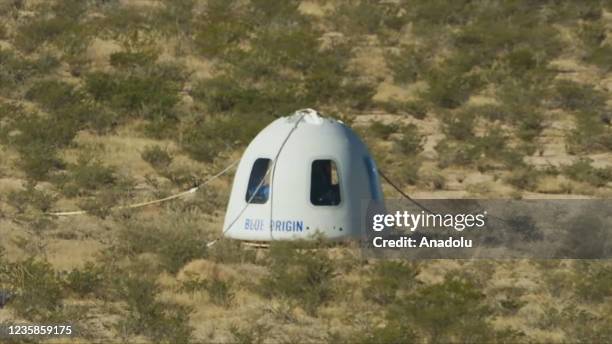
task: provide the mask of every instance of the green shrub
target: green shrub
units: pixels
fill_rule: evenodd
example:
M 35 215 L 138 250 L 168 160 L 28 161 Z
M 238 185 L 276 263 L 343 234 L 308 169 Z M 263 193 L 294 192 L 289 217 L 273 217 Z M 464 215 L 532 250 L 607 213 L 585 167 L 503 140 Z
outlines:
M 80 296 L 87 296 L 91 294 L 95 294 L 100 291 L 104 281 L 103 269 L 88 261 L 82 269 L 74 269 L 67 274 L 64 284 L 66 289 Z
M 245 246 L 234 240 L 219 239 L 212 247 L 208 248 L 208 258 L 215 262 L 223 264 L 234 264 L 257 263 L 256 256 L 256 251 L 251 249 L 245 248 Z
M 198 81 L 194 87 L 193 93 L 194 99 L 202 102 L 210 113 L 218 113 L 234 111 L 239 112 L 247 112 L 261 96 L 257 90 L 253 89 L 246 89 L 233 79 L 223 76 L 215 78 L 202 80 Z
M 587 183 L 597 187 L 605 186 L 608 182 L 612 181 L 612 168 L 596 168 L 591 165 L 592 160 L 585 158 L 581 158 L 570 165 L 564 167 L 563 172 L 569 177 L 574 180 Z
M 148 119 L 154 119 L 160 116 L 171 119 L 177 119 L 173 109 L 180 99 L 178 93 L 182 88 L 185 76 L 182 71 L 181 67 L 173 65 L 160 65 L 139 69 L 130 73 L 114 73 L 110 74 L 101 72 L 89 73 L 85 78 L 85 88 L 92 95 L 94 99 L 108 105 L 113 109 L 117 111 L 133 117 L 141 116 Z
M 415 100 L 411 101 L 402 102 L 401 107 L 405 112 L 414 117 L 418 119 L 424 119 L 429 109 L 427 105 L 424 101 L 420 100 Z
M 17 34 L 15 38 L 16 47 L 27 53 L 31 53 L 47 42 L 51 42 L 58 39 L 63 34 L 74 28 L 72 20 L 56 17 L 50 18 L 42 18 L 31 21 L 17 28 Z
M 116 179 L 115 174 L 115 169 L 112 167 L 106 166 L 99 160 L 86 154 L 81 154 L 78 158 L 76 164 L 69 165 L 70 176 L 72 180 L 78 188 L 90 191 L 107 188 L 115 183 Z
M 147 146 L 141 154 L 142 159 L 146 161 L 150 164 L 156 169 L 163 169 L 167 168 L 170 164 L 172 162 L 173 158 L 168 151 L 164 149 L 157 145 L 153 146 Z
M 29 89 L 25 95 L 26 99 L 39 103 L 42 108 L 52 113 L 63 109 L 70 108 L 72 104 L 82 102 L 82 95 L 78 93 L 73 86 L 63 81 L 51 80 L 42 80 L 37 82 Z
M 114 189 L 106 189 L 78 201 L 78 206 L 89 214 L 97 217 L 101 219 L 104 219 L 111 215 L 111 211 L 117 204 L 119 200 L 118 192 Z M 84 193 L 78 186 L 73 184 L 71 187 L 75 188 L 75 193 L 77 194 Z M 68 193 L 74 191 L 69 189 Z
M 279 242 L 274 242 L 270 247 L 270 274 L 262 280 L 260 287 L 261 293 L 269 298 L 282 296 L 296 302 L 310 314 L 315 314 L 318 306 L 330 300 L 333 294 L 332 280 L 334 273 L 334 267 L 325 252 L 303 249 L 299 249 L 299 244 L 295 244 Z
M 15 299 L 10 303 L 10 307 L 21 317 L 34 322 L 48 321 L 52 321 L 58 317 L 61 310 L 63 301 L 62 284 L 56 272 L 48 262 L 39 260 L 32 258 L 23 261 L 9 264 L 3 267 L 4 273 L 0 274 L 0 278 L 5 280 L 5 281 L 16 295 Z
M 380 261 L 373 265 L 367 285 L 362 291 L 366 299 L 368 299 L 382 305 L 389 305 L 396 301 L 399 292 L 410 292 L 418 283 L 415 278 L 419 274 L 419 270 L 417 266 L 408 264 L 404 262 L 392 261 Z
M 586 55 L 584 58 L 586 62 L 594 64 L 601 68 L 606 72 L 609 72 L 612 68 L 612 45 L 608 44 L 604 44 L 604 45 L 594 48 L 586 53 Z
M 130 221 L 121 230 L 118 235 L 120 239 L 119 252 L 132 256 L 148 252 L 157 254 L 161 262 L 163 268 L 172 273 L 176 273 L 187 263 L 195 259 L 207 257 L 207 245 L 208 239 L 203 232 L 200 225 L 196 223 L 180 219 L 179 217 L 155 222 Z
M 612 150 L 612 129 L 605 126 L 598 117 L 597 113 L 589 112 L 579 112 L 576 116 L 577 127 L 568 133 L 566 140 L 567 144 L 567 149 L 570 154 L 585 153 L 591 153 L 599 151 L 608 151 Z
M 480 152 L 471 144 L 460 142 L 454 142 L 450 140 L 442 140 L 436 145 L 435 150 L 439 153 L 438 163 L 441 168 L 445 168 L 452 165 L 465 166 L 471 165 L 480 158 Z
M 430 70 L 425 76 L 428 86 L 427 90 L 422 94 L 423 98 L 436 105 L 443 108 L 447 108 L 451 109 L 459 107 L 469 99 L 470 95 L 480 87 L 481 83 L 479 79 L 476 75 L 463 72 L 452 67 L 439 67 Z
M 237 344 L 263 344 L 267 334 L 271 331 L 271 326 L 266 324 L 258 323 L 254 323 L 245 327 L 241 328 L 233 324 L 230 328 L 230 332 L 233 337 L 233 342 Z
M 402 154 L 409 155 L 416 155 L 423 151 L 423 147 L 425 139 L 424 135 L 420 133 L 417 126 L 413 124 L 409 124 L 402 127 L 401 130 L 402 137 L 395 142 L 396 147 Z
M 447 137 L 456 140 L 465 141 L 474 138 L 475 121 L 476 119 L 474 113 L 468 110 L 468 111 L 453 112 L 453 113 L 448 112 L 442 119 L 443 129 Z
M 206 289 L 209 295 L 212 302 L 217 305 L 226 307 L 230 306 L 234 298 L 235 294 L 231 290 L 231 285 L 228 281 L 224 281 L 218 278 L 212 278 L 206 285 Z
M 415 45 L 404 45 L 395 53 L 389 53 L 385 55 L 385 61 L 391 70 L 395 83 L 404 84 L 414 82 L 423 77 L 430 68 L 429 62 L 431 58 L 430 53 L 424 47 Z
M 518 129 L 517 136 L 521 139 L 528 142 L 532 142 L 536 137 L 538 137 L 544 128 L 543 123 L 543 117 L 541 113 L 533 111 L 535 112 L 530 112 L 524 113 L 518 124 Z
M 398 13 L 399 9 L 391 3 L 383 3 L 365 0 L 362 0 L 355 3 L 343 3 L 336 7 L 333 16 L 335 18 L 334 23 L 347 35 L 380 34 L 381 29 L 388 28 L 394 30 L 399 30 L 406 22 L 405 17 Z
M 409 159 L 404 158 L 397 166 L 398 172 L 397 179 L 403 184 L 416 185 L 420 178 L 419 173 L 422 166 L 422 159 L 414 158 Z
M 28 207 L 32 207 L 42 212 L 45 212 L 51 209 L 51 208 L 57 200 L 56 196 L 50 193 L 35 188 L 35 182 L 29 181 L 21 191 L 10 191 L 7 197 L 7 202 L 14 207 L 20 212 L 24 212 Z
M 600 47 L 606 38 L 606 28 L 603 22 L 599 21 L 593 22 L 589 21 L 587 22 L 583 22 L 579 28 L 578 35 L 584 45 L 587 49 L 591 49 Z
M 0 40 L 5 40 L 8 36 L 8 31 L 6 27 L 6 24 L 2 23 L 0 25 Z
M 194 44 L 200 54 L 208 58 L 215 58 L 223 55 L 228 47 L 235 46 L 245 39 L 248 27 L 245 22 L 241 17 L 241 10 L 237 4 L 237 1 L 222 1 L 217 0 L 207 2 L 206 7 L 201 16 L 197 17 L 195 21 L 197 24 L 195 27 Z
M 486 319 L 491 312 L 485 302 L 485 296 L 472 281 L 447 276 L 443 282 L 421 287 L 410 297 L 403 298 L 388 308 L 387 316 L 390 321 L 396 321 L 400 324 L 410 324 L 414 325 L 427 336 L 429 342 L 435 343 L 440 342 L 448 342 L 452 340 L 476 342 L 490 341 L 494 332 Z
M 526 168 L 521 168 L 514 171 L 505 179 L 508 183 L 521 190 L 535 190 L 539 178 L 541 174 L 533 168 L 529 167 L 524 167 Z
M 361 326 L 356 330 L 352 330 L 350 333 L 342 335 L 337 332 L 332 332 L 326 340 L 329 342 L 346 343 L 375 344 L 415 343 L 419 342 L 420 337 L 414 330 L 410 324 L 403 323 L 393 320 L 387 321 L 384 325 L 370 324 L 365 326 Z
M 180 292 L 193 293 L 191 294 L 196 293 L 207 289 L 208 283 L 207 281 L 198 277 L 195 278 L 190 278 L 186 280 L 181 282 L 179 289 Z
M 612 296 L 612 269 L 609 265 L 596 262 L 591 262 L 585 261 L 577 264 L 575 270 L 576 280 L 576 288 L 575 290 L 578 297 L 585 301 L 599 303 Z
M 374 121 L 370 126 L 368 131 L 370 132 L 375 136 L 382 139 L 388 139 L 390 135 L 396 133 L 399 129 L 399 125 L 394 123 L 386 124 L 382 122 L 378 121 Z
M 110 55 L 110 63 L 112 67 L 119 68 L 124 68 L 128 69 L 138 67 L 143 67 L 150 66 L 156 62 L 157 56 L 156 52 L 135 51 L 137 52 L 125 51 L 115 52 Z
M 601 109 L 605 106 L 606 96 L 603 92 L 594 89 L 594 87 L 590 85 L 582 85 L 576 82 L 569 80 L 558 80 L 555 85 L 556 91 L 556 96 L 555 98 L 560 107 L 564 109 L 574 111 L 578 110 L 585 111 L 589 111 Z
M 165 3 L 163 7 L 158 10 L 154 15 L 155 22 L 154 26 L 158 28 L 163 34 L 170 35 L 176 35 L 181 34 L 190 35 L 192 31 L 193 17 L 195 4 L 195 0 L 185 0 L 183 1 Z
M 195 160 L 211 162 L 220 153 L 237 145 L 243 145 L 249 143 L 256 134 L 268 123 L 264 120 L 265 116 L 257 117 L 249 115 L 232 115 L 225 117 L 214 117 L 210 119 L 201 121 L 187 128 L 183 135 L 182 148 Z M 232 138 L 227 137 L 228 132 L 232 132 Z
M 28 177 L 34 180 L 43 180 L 47 178 L 50 172 L 63 167 L 63 163 L 57 156 L 57 150 L 66 146 L 71 142 L 76 134 L 77 129 L 76 124 L 69 120 L 57 120 L 53 118 L 27 114 L 17 120 L 12 129 L 16 130 L 17 134 L 9 138 L 9 143 L 20 153 L 20 158 L 18 164 Z
M 147 278 L 126 276 L 120 279 L 117 284 L 118 293 L 127 306 L 127 316 L 116 324 L 116 330 L 124 337 L 132 335 L 143 335 L 156 342 L 189 343 L 192 339 L 192 328 L 189 324 L 189 317 L 191 310 L 184 306 L 172 303 L 157 300 L 161 292 L 160 288 L 151 278 Z

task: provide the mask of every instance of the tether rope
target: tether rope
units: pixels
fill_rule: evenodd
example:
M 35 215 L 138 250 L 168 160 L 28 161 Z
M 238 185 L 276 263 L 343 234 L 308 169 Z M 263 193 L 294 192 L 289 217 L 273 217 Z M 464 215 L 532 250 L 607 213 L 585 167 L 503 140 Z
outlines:
M 161 203 L 182 197 L 194 193 L 199 189 L 203 187 L 214 180 L 220 177 L 226 173 L 240 161 L 239 158 L 231 163 L 219 172 L 205 180 L 204 182 L 197 186 L 185 191 L 164 198 L 148 201 L 125 205 L 112 207 L 108 210 L 134 209 Z M 46 212 L 45 215 L 56 216 L 66 216 L 83 215 L 88 213 L 91 211 L 82 210 L 77 211 L 53 212 Z
M 419 202 L 414 199 L 407 194 L 387 177 L 381 170 L 378 170 L 379 175 L 401 195 L 406 199 L 411 202 L 424 211 L 429 213 L 432 214 L 436 215 L 436 213 L 423 205 Z
M 387 177 L 382 171 L 378 170 L 379 175 L 390 185 L 402 196 L 409 201 L 424 211 L 433 215 L 439 215 L 435 212 L 426 207 L 407 194 Z M 501 217 L 497 216 L 487 213 L 487 217 L 497 220 L 511 226 L 515 225 L 510 221 Z

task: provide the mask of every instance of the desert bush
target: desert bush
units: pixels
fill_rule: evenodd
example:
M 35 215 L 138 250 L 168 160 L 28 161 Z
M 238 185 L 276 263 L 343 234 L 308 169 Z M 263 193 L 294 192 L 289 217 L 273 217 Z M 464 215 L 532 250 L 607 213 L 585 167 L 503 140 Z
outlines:
M 405 262 L 399 261 L 380 261 L 373 265 L 367 285 L 362 291 L 366 299 L 368 299 L 382 305 L 389 305 L 396 301 L 399 292 L 407 293 L 411 291 L 418 283 L 415 278 L 419 273 L 419 268 L 415 265 L 411 265 Z
M 15 39 L 16 46 L 21 50 L 27 53 L 31 53 L 47 42 L 51 42 L 58 39 L 63 34 L 74 28 L 73 23 L 71 20 L 64 18 L 53 17 L 49 18 L 41 18 L 29 22 L 19 27 L 18 27 Z
M 204 258 L 207 256 L 207 249 L 206 244 L 209 239 L 205 236 L 198 223 L 191 222 L 177 217 L 153 223 L 139 221 L 137 220 L 128 222 L 120 231 L 118 235 L 120 242 L 118 248 L 120 253 L 132 256 L 148 252 L 157 254 L 161 262 L 163 268 L 172 273 L 175 273 L 187 263 L 193 259 Z
M 440 168 L 445 168 L 452 165 L 467 166 L 477 161 L 480 156 L 478 150 L 474 146 L 467 143 L 455 142 L 448 140 L 442 140 L 436 145 L 435 150 L 439 153 L 438 164 Z
M 208 248 L 208 258 L 218 263 L 225 264 L 234 264 L 257 263 L 256 256 L 256 251 L 251 249 L 246 248 L 237 241 L 220 239 L 212 247 Z
M 76 163 L 68 166 L 69 173 L 73 183 L 81 190 L 85 190 L 92 191 L 107 188 L 115 183 L 116 179 L 114 168 L 103 164 L 100 160 L 89 154 L 81 154 L 77 159 Z
M 130 73 L 112 73 L 94 72 L 85 76 L 85 88 L 94 99 L 103 103 L 115 110 L 129 116 L 141 116 L 147 119 L 154 119 L 159 116 L 175 120 L 176 115 L 173 109 L 180 99 L 178 93 L 182 88 L 185 77 L 180 66 L 167 64 L 159 64 L 151 67 L 139 69 Z
M 485 302 L 485 296 L 472 281 L 451 276 L 447 276 L 443 282 L 421 287 L 410 297 L 404 298 L 389 307 L 387 317 L 392 321 L 408 324 L 412 324 L 426 336 L 430 342 L 447 342 L 451 340 L 470 341 L 490 341 L 494 332 L 486 319 L 491 312 Z
M 390 135 L 396 133 L 399 129 L 399 125 L 394 123 L 386 124 L 379 121 L 375 121 L 370 125 L 369 130 L 374 136 L 385 140 L 389 138 Z
M 154 26 L 158 28 L 164 35 L 177 35 L 181 34 L 188 35 L 192 34 L 193 23 L 193 19 L 195 4 L 195 0 L 185 0 L 185 1 L 165 3 L 163 7 L 153 13 L 153 19 L 155 22 Z
M 231 282 L 222 280 L 215 276 L 215 277 L 208 281 L 205 288 L 209 295 L 211 301 L 215 304 L 220 306 L 229 307 L 234 299 L 235 295 L 231 287 Z
M 598 117 L 597 113 L 589 112 L 580 112 L 576 114 L 576 128 L 575 128 L 568 132 L 566 139 L 567 149 L 570 154 L 587 153 L 592 153 L 598 151 L 608 151 L 612 150 L 612 129 L 605 126 Z
M 530 167 L 525 167 L 514 170 L 506 179 L 509 184 L 521 190 L 535 190 L 541 173 L 535 169 Z
M 150 66 L 156 62 L 157 58 L 157 53 L 154 51 L 121 51 L 110 54 L 110 63 L 112 67 L 118 68 L 122 68 L 129 69 L 139 67 L 143 67 Z
M 559 106 L 564 109 L 574 111 L 578 110 L 585 111 L 591 111 L 600 109 L 605 106 L 606 96 L 603 92 L 596 90 L 592 85 L 580 84 L 574 81 L 568 80 L 560 80 L 555 83 L 556 94 L 555 99 Z
M 603 46 L 596 47 L 591 50 L 587 51 L 587 52 L 584 58 L 586 62 L 594 64 L 606 72 L 610 71 L 612 67 L 612 45 L 608 44 L 604 44 Z
M 79 45 L 81 50 L 86 47 L 91 37 L 91 25 L 81 25 L 80 19 L 82 19 L 87 9 L 87 3 L 82 1 L 69 0 L 67 1 L 59 1 L 53 4 L 46 9 L 48 11 L 46 15 L 37 17 L 35 20 L 29 21 L 18 27 L 15 44 L 19 49 L 27 52 L 31 52 L 48 43 L 51 43 L 68 54 L 73 54 L 75 46 Z
M 187 343 L 192 340 L 192 328 L 189 324 L 190 309 L 181 305 L 157 300 L 161 291 L 159 285 L 150 278 L 138 278 L 130 276 L 126 276 L 117 281 L 118 294 L 126 304 L 127 315 L 116 324 L 116 330 L 124 337 L 135 335 L 143 335 L 157 343 L 164 342 Z
M 457 140 L 465 141 L 474 137 L 475 122 L 476 118 L 473 112 L 469 111 L 451 112 L 447 112 L 442 118 L 443 129 L 446 136 L 452 139 Z
M 42 80 L 37 82 L 29 89 L 25 95 L 26 99 L 39 103 L 42 108 L 50 112 L 53 112 L 70 107 L 74 103 L 78 103 L 82 101 L 82 95 L 71 85 L 63 81 L 51 80 Z
M 541 133 L 544 128 L 543 123 L 543 117 L 541 113 L 536 111 L 527 111 L 529 112 L 523 113 L 518 123 L 517 136 L 521 139 L 528 142 L 532 142 Z
M 0 276 L 8 285 L 15 294 L 15 299 L 9 304 L 19 316 L 34 322 L 49 321 L 59 316 L 62 305 L 63 297 L 61 280 L 55 271 L 48 262 L 34 258 L 30 258 L 23 261 L 11 263 L 3 267 L 5 272 Z
M 407 16 L 413 23 L 418 33 L 422 34 L 434 27 L 449 25 L 455 25 L 462 24 L 470 18 L 470 7 L 467 6 L 469 2 L 465 0 L 456 1 L 450 4 L 442 0 L 437 0 L 425 2 L 414 0 L 410 0 L 402 3 L 402 7 L 408 12 Z
M 194 87 L 192 94 L 196 100 L 201 101 L 206 107 L 209 112 L 214 113 L 230 112 L 231 111 L 242 112 L 249 111 L 261 96 L 257 90 L 244 87 L 234 80 L 225 76 L 202 80 L 198 81 Z
M 582 22 L 578 30 L 578 36 L 584 45 L 588 49 L 592 49 L 600 47 L 606 38 L 606 28 L 603 22 L 599 21 L 585 21 L 587 22 Z
M 162 169 L 167 168 L 170 164 L 172 162 L 173 158 L 167 150 L 162 148 L 157 145 L 153 146 L 147 146 L 141 154 L 142 159 L 146 161 L 150 164 L 156 169 Z
M 14 207 L 20 212 L 24 212 L 27 207 L 32 207 L 42 212 L 48 211 L 54 204 L 57 200 L 56 196 L 43 190 L 37 190 L 35 187 L 36 183 L 32 181 L 29 181 L 22 190 L 9 192 L 7 196 L 7 202 Z
M 266 338 L 266 335 L 271 331 L 271 326 L 266 324 L 258 323 L 254 323 L 245 327 L 239 327 L 236 325 L 232 325 L 230 328 L 230 332 L 233 337 L 233 341 L 238 344 L 262 344 Z
M 390 68 L 393 75 L 393 80 L 399 84 L 404 84 L 414 82 L 423 77 L 430 67 L 431 52 L 428 51 L 425 47 L 414 45 L 404 45 L 396 53 L 387 53 L 385 56 L 386 65 Z
M 69 291 L 83 297 L 91 294 L 95 294 L 103 287 L 104 277 L 103 269 L 88 261 L 82 269 L 74 269 L 67 274 L 64 283 L 65 288 Z
M 584 261 L 582 262 L 577 262 L 574 273 L 575 273 L 576 288 L 575 291 L 578 297 L 585 301 L 598 303 L 612 296 L 612 267 L 605 263 L 588 261 Z
M 26 99 L 33 101 L 39 104 L 41 108 L 48 112 L 54 121 L 59 125 L 74 131 L 82 129 L 89 128 L 99 133 L 106 133 L 115 123 L 115 114 L 92 103 L 83 91 L 66 82 L 54 80 L 41 80 L 33 84 L 25 94 Z
M 356 330 L 352 329 L 348 334 L 342 334 L 338 332 L 333 332 L 325 339 L 329 342 L 342 343 L 377 344 L 410 343 L 418 343 L 421 338 L 414 330 L 410 324 L 403 323 L 393 320 L 386 322 L 384 325 L 370 324 L 359 326 Z
M 9 143 L 20 153 L 20 158 L 18 164 L 28 177 L 34 180 L 43 180 L 47 178 L 52 171 L 63 168 L 64 165 L 57 155 L 57 150 L 70 144 L 76 134 L 77 128 L 73 122 L 68 120 L 56 120 L 52 118 L 29 114 L 27 114 L 17 120 L 12 129 L 19 134 L 10 137 Z
M 334 13 L 335 23 L 341 31 L 348 35 L 379 34 L 382 29 L 386 28 L 399 31 L 406 22 L 405 16 L 400 15 L 398 7 L 393 4 L 366 0 L 361 0 L 354 3 L 343 3 L 336 7 Z
M 540 19 L 533 15 L 529 7 L 525 6 L 517 11 L 506 8 L 507 12 L 503 12 L 503 5 L 498 5 L 499 10 L 495 15 L 483 13 L 479 18 L 464 26 L 454 36 L 454 43 L 457 48 L 467 51 L 478 51 L 479 65 L 491 63 L 499 54 L 505 53 L 510 55 L 508 58 L 513 72 L 517 75 L 534 67 L 540 62 L 548 60 L 560 53 L 562 46 L 558 38 L 557 30 L 552 25 L 542 25 Z M 505 16 L 506 22 L 502 21 L 498 16 Z M 535 52 L 537 59 L 529 52 Z M 514 24 L 508 26 L 508 20 Z
M 460 106 L 468 100 L 471 94 L 481 86 L 481 82 L 476 74 L 470 74 L 465 71 L 458 70 L 453 66 L 444 66 L 440 67 L 432 68 L 425 76 L 428 86 L 427 90 L 422 94 L 422 97 L 438 107 L 453 109 Z
M 401 160 L 395 167 L 397 172 L 392 176 L 393 180 L 397 180 L 401 183 L 405 185 L 416 185 L 420 178 L 419 173 L 422 166 L 423 160 L 417 157 L 412 157 L 408 156 Z
M 264 296 L 269 298 L 281 296 L 298 303 L 310 314 L 315 314 L 319 306 L 331 300 L 333 293 L 332 279 L 334 274 L 333 264 L 324 252 L 314 250 L 300 249 L 298 244 L 284 242 L 274 243 L 270 247 L 269 257 L 270 261 L 270 274 L 261 281 L 260 291 Z
M 410 115 L 418 119 L 424 119 L 429 109 L 426 103 L 420 99 L 418 100 L 406 101 L 401 104 L 401 109 Z
M 197 277 L 193 278 L 193 277 L 186 280 L 182 281 L 178 289 L 181 292 L 190 293 L 192 294 L 205 290 L 208 285 L 208 284 L 207 280 Z
M 608 182 L 612 181 L 612 168 L 596 168 L 591 165 L 592 160 L 586 158 L 582 158 L 569 165 L 564 167 L 563 172 L 569 177 L 574 180 L 587 183 L 597 187 L 605 186 Z
M 221 117 L 214 117 L 210 119 L 200 121 L 191 126 L 189 126 L 183 134 L 183 139 L 181 143 L 182 148 L 195 160 L 210 162 L 220 153 L 237 145 L 243 145 L 249 143 L 252 139 L 267 123 L 264 119 L 266 115 L 258 117 L 247 115 L 236 115 Z M 228 132 L 232 133 L 231 139 L 226 136 Z
M 403 154 L 408 155 L 416 155 L 423 151 L 423 147 L 425 139 L 424 135 L 420 133 L 417 126 L 413 124 L 409 124 L 402 127 L 400 131 L 402 135 L 395 143 L 396 148 Z
M 200 16 L 196 17 L 195 33 L 193 42 L 199 53 L 205 57 L 210 58 L 218 57 L 223 55 L 228 47 L 235 46 L 240 42 L 246 38 L 246 34 L 248 29 L 248 25 L 241 13 L 244 10 L 239 6 L 237 1 L 211 1 L 206 4 L 205 9 Z

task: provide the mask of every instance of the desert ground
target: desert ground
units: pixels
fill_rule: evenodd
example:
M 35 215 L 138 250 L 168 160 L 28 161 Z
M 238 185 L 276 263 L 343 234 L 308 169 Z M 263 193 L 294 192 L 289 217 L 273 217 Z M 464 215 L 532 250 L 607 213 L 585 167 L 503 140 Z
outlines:
M 363 258 L 357 243 L 276 243 L 258 250 L 224 238 L 209 248 L 206 243 L 219 238 L 233 174 L 224 175 L 187 197 L 147 207 L 117 210 L 113 207 L 163 198 L 195 187 L 239 157 L 248 143 L 268 122 L 302 108 L 313 108 L 350 126 L 363 137 L 381 169 L 414 198 L 547 199 L 612 198 L 612 1 L 370 0 L 275 1 L 271 0 L 87 0 L 0 0 L 0 291 L 11 297 L 0 308 L 0 324 L 73 324 L 75 337 L 0 337 L 0 342 L 91 343 L 318 343 L 322 342 L 371 343 L 612 343 L 612 263 L 608 260 L 446 260 L 401 261 Z M 84 215 L 58 217 L 49 212 L 84 210 Z M 386 198 L 401 197 L 388 184 L 382 184 Z

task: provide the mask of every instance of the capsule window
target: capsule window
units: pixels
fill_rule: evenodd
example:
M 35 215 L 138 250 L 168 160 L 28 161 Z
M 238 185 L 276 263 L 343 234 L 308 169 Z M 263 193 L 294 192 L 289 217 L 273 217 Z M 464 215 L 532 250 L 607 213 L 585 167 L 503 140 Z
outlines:
M 250 176 L 245 199 L 247 203 L 262 204 L 266 203 L 268 201 L 270 192 L 270 174 L 269 169 L 271 164 L 271 160 L 266 158 L 258 158 L 253 165 Z
M 312 162 L 311 179 L 311 184 L 310 199 L 312 204 L 318 206 L 332 206 L 337 205 L 341 202 L 340 193 L 340 185 L 338 169 L 333 160 L 316 160 Z

